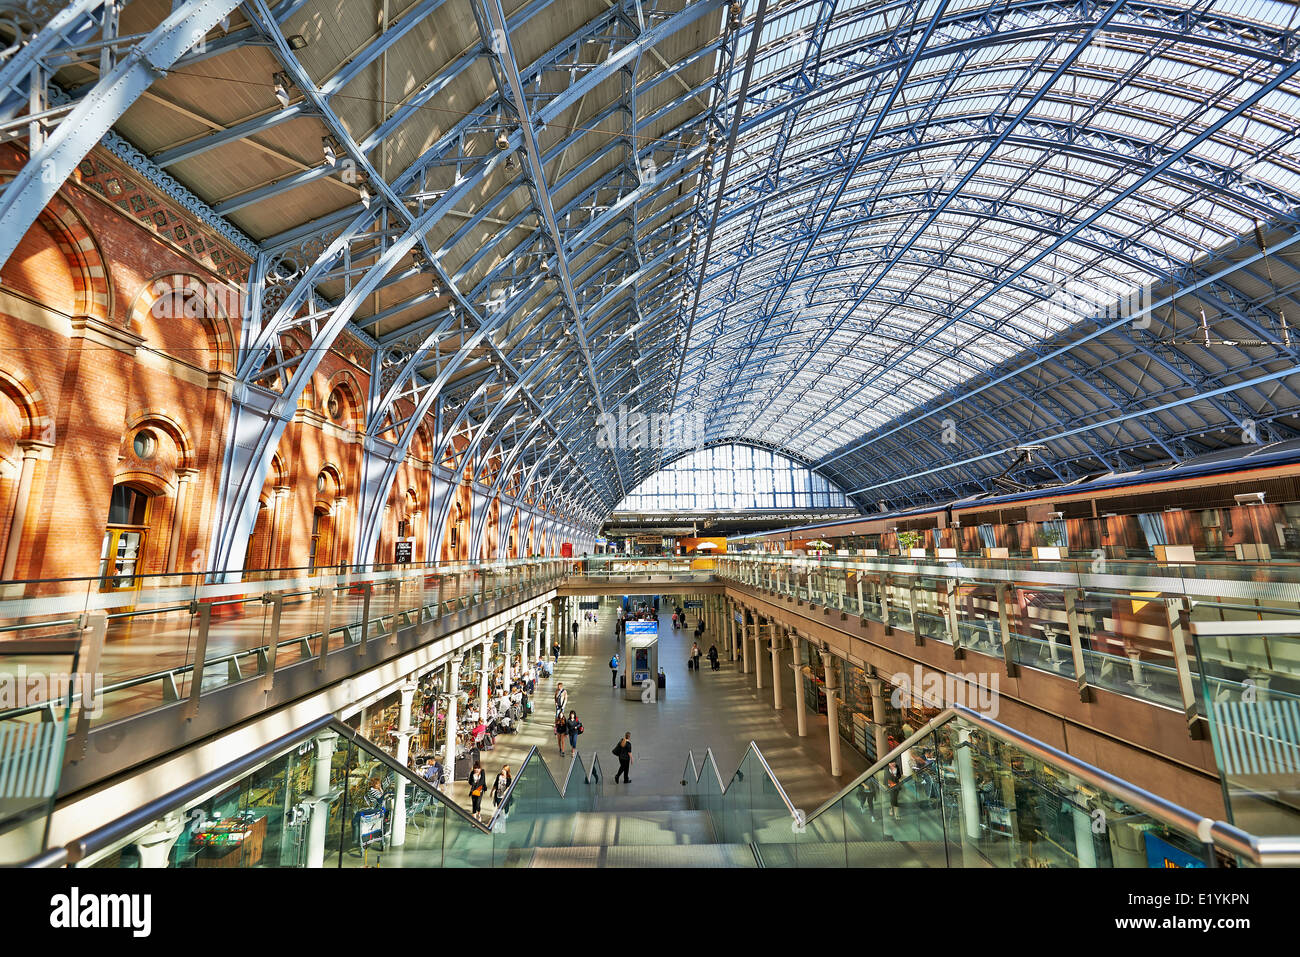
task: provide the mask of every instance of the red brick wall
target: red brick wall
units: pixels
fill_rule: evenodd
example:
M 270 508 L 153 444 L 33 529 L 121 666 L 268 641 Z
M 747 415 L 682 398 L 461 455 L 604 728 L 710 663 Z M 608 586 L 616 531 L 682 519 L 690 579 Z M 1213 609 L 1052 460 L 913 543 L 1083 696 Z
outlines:
M 34 472 L 30 504 L 23 521 L 15 578 L 96 577 L 114 483 L 126 482 L 153 495 L 141 572 L 165 572 L 173 525 L 181 522 L 176 565 L 180 573 L 207 567 L 228 421 L 241 316 L 214 307 L 201 316 L 175 317 L 151 311 L 161 282 L 173 286 L 245 282 L 249 264 L 230 244 L 195 221 L 106 152 L 95 149 L 21 242 L 0 276 L 0 557 L 8 540 L 22 458 L 20 443 L 45 442 Z M 330 550 L 317 561 L 354 562 L 369 354 L 359 342 L 345 335 L 322 360 L 276 450 L 277 465 L 266 482 L 248 553 L 250 568 L 307 566 L 314 511 L 325 510 Z M 397 470 L 380 529 L 378 560 L 391 560 L 399 520 L 407 519 L 416 540 L 414 560 L 468 558 L 472 495 L 464 482 L 453 496 L 463 511 L 459 542 L 451 549 L 449 524 L 426 542 L 434 439 L 424 429 Z M 505 552 L 509 535 L 499 533 L 500 503 L 491 504 L 483 553 L 490 558 Z M 143 428 L 158 437 L 158 453 L 145 461 L 134 456 L 133 438 Z M 25 157 L 11 145 L 0 147 L 0 171 L 16 169 Z M 175 515 L 181 470 L 192 474 L 183 515 Z M 345 404 L 338 421 L 328 413 L 328 396 L 337 389 Z M 324 492 L 317 492 L 316 479 L 324 471 L 330 477 Z M 450 454 L 460 456 L 468 443 L 458 436 Z

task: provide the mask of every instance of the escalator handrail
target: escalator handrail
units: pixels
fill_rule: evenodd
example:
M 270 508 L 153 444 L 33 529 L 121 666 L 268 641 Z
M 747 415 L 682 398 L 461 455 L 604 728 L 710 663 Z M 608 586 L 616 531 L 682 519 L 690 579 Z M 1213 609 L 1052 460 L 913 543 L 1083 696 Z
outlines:
M 836 804 L 906 751 L 920 742 L 940 727 L 959 717 L 983 729 L 1010 741 L 1033 756 L 1063 769 L 1085 782 L 1104 791 L 1169 826 L 1194 836 L 1202 843 L 1248 859 L 1257 864 L 1271 866 L 1293 866 L 1300 863 L 1300 838 L 1256 837 L 1230 825 L 1196 813 L 1093 766 L 988 717 L 961 706 L 950 706 L 889 752 L 809 816 L 808 824 Z
M 76 863 L 124 838 L 175 810 L 252 771 L 281 755 L 304 739 L 326 730 L 332 730 L 351 742 L 367 755 L 395 771 L 403 778 L 427 791 L 432 799 L 458 816 L 464 824 L 485 833 L 490 833 L 489 828 L 427 782 L 415 775 L 358 733 L 330 715 L 324 715 L 272 741 L 234 761 L 228 763 L 64 845 L 67 863 Z M 52 849 L 41 857 L 53 854 L 59 849 Z
M 334 721 L 333 715 L 325 715 L 264 745 L 236 760 L 203 775 L 183 786 L 152 800 L 130 812 L 65 844 L 68 863 L 75 863 L 125 837 L 165 815 L 176 808 L 229 781 L 238 778 L 282 753 L 300 739 L 329 727 Z
M 777 790 L 778 794 L 789 811 L 793 820 L 801 824 L 805 823 L 803 813 L 796 808 L 758 747 L 755 742 L 751 741 L 749 747 L 762 766 Z M 744 760 L 742 756 L 742 765 Z
M 488 830 L 492 830 L 499 817 L 503 815 L 512 798 L 515 787 L 522 777 L 529 763 L 537 754 L 537 749 L 534 745 L 529 750 L 520 764 L 518 773 L 513 776 L 502 799 L 495 809 L 487 825 Z M 550 777 L 550 773 L 543 760 L 541 765 Z M 553 776 L 551 776 L 552 784 L 554 784 Z
M 1228 824 L 1200 815 L 1075 758 L 1016 730 L 962 706 L 951 706 L 933 718 L 824 803 L 812 814 L 802 819 L 755 743 L 751 741 L 750 746 L 776 787 L 796 823 L 806 826 L 843 800 L 864 782 L 878 773 L 904 752 L 920 743 L 940 727 L 958 717 L 1015 744 L 1033 756 L 1063 769 L 1085 782 L 1125 802 L 1168 826 L 1195 836 L 1201 843 L 1249 860 L 1260 866 L 1300 866 L 1300 836 L 1257 837 Z M 694 754 L 688 751 L 688 758 L 693 764 Z

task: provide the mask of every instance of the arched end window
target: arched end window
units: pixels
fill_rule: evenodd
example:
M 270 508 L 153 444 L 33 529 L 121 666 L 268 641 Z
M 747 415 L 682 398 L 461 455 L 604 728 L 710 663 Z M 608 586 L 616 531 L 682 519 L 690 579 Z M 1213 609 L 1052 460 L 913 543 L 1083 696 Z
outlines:
M 615 510 L 636 512 L 706 510 L 723 511 L 834 508 L 852 507 L 844 493 L 824 477 L 790 458 L 763 448 L 734 444 L 697 450 L 679 459 L 638 484 Z

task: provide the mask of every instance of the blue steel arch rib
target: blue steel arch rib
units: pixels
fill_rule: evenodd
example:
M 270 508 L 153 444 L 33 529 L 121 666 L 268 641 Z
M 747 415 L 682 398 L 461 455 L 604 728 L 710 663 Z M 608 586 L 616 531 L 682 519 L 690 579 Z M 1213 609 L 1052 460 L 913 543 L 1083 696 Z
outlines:
M 323 335 L 317 335 L 312 354 L 317 358 L 349 320 L 361 301 L 421 241 L 420 237 L 460 198 L 467 193 L 473 178 L 465 178 L 458 187 L 445 193 L 431 210 L 406 218 L 409 224 L 403 236 L 385 248 L 373 267 L 366 270 L 338 306 L 330 312 Z M 244 462 L 230 460 L 228 472 L 240 472 L 240 481 L 226 483 L 236 497 L 224 511 L 224 527 L 229 529 L 216 557 L 219 566 L 228 565 L 238 553 L 231 550 L 244 538 L 243 527 L 249 522 L 249 490 L 255 487 L 285 423 L 284 410 L 268 418 L 267 411 L 275 413 L 276 405 L 272 403 L 269 408 L 254 410 L 254 420 L 263 419 L 258 443 L 248 455 L 248 446 L 230 446 L 236 455 L 244 452 Z M 241 375 L 247 379 L 264 371 L 262 357 L 272 349 L 281 329 L 290 322 L 298 305 L 310 294 L 311 285 L 327 273 L 331 265 L 344 256 L 355 239 L 368 246 L 371 217 L 364 214 L 353 223 L 350 231 L 341 232 L 299 279 L 294 289 L 285 295 L 271 321 L 261 327 L 253 348 L 247 351 L 241 363 Z M 305 360 L 298 363 L 283 395 L 294 396 L 311 371 L 314 364 Z M 669 35 L 700 16 L 699 10 L 675 17 L 648 40 L 655 43 L 660 35 Z M 557 97 L 547 107 L 558 114 L 561 101 L 578 99 L 581 89 L 579 84 Z M 588 73 L 586 79 L 610 73 L 622 51 Z M 483 177 L 503 161 L 498 154 L 478 163 Z M 369 496 L 371 503 L 382 501 L 387 489 L 378 489 Z M 492 343 L 485 325 L 479 324 L 480 340 Z M 414 181 L 410 169 L 398 182 L 399 186 Z M 517 131 L 510 136 L 510 143 L 516 146 L 522 135 Z M 472 313 L 473 307 L 462 298 L 460 306 Z M 396 471 L 391 456 L 385 475 Z M 437 261 L 425 247 L 424 261 Z M 453 291 L 457 285 L 444 275 L 443 279 Z M 406 209 L 390 199 L 388 207 Z M 436 393 L 431 388 L 424 401 Z M 284 398 L 277 407 L 285 410 Z M 272 370 L 285 364 L 283 358 Z M 236 419 L 244 408 L 237 407 Z

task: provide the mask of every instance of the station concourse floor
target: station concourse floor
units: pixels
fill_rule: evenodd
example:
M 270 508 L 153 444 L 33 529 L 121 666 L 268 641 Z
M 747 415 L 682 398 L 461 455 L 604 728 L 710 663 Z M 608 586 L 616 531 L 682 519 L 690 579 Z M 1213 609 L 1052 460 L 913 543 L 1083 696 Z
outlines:
M 481 755 L 489 786 L 503 764 L 517 770 L 531 746 L 536 746 L 557 781 L 562 779 L 572 757 L 560 758 L 553 726 L 553 697 L 559 680 L 569 690 L 569 709 L 575 711 L 585 728 L 577 743 L 585 765 L 595 753 L 605 776 L 605 799 L 639 798 L 638 807 L 653 806 L 652 796 L 683 796 L 682 779 L 688 750 L 695 752 L 697 767 L 710 748 L 725 784 L 731 779 L 751 741 L 756 743 L 795 806 L 808 814 L 866 769 L 865 759 L 841 740 L 841 778 L 829 774 L 829 740 L 826 715 L 807 714 L 806 737 L 797 737 L 793 672 L 788 649 L 783 656 L 783 707 L 779 713 L 773 709 L 770 654 L 765 654 L 765 688 L 756 691 L 754 674 L 742 674 L 740 661 L 728 662 L 722 638 L 707 631 L 700 642 L 703 654 L 715 642 L 720 649 L 720 671 L 710 671 L 707 657 L 701 658 L 702 672 L 688 671 L 686 663 L 693 640 L 695 617 L 688 611 L 688 626 L 674 633 L 671 605 L 660 599 L 658 658 L 667 679 L 656 704 L 625 699 L 623 689 L 611 687 L 610 657 L 617 649 L 615 637 L 619 598 L 607 596 L 602 602 L 597 625 L 581 621 L 577 640 L 570 636 L 553 676 L 537 683 L 534 713 L 516 734 L 498 736 L 494 749 Z M 624 733 L 630 731 L 633 752 L 630 784 L 614 783 L 617 761 L 610 752 Z M 467 783 L 457 780 L 446 791 L 467 809 L 470 805 Z M 483 817 L 486 822 L 493 810 L 490 797 L 484 796 Z

